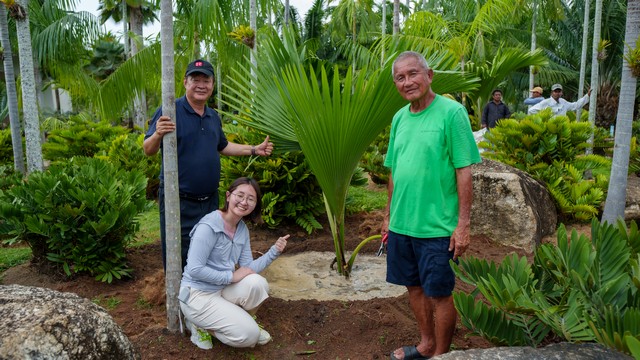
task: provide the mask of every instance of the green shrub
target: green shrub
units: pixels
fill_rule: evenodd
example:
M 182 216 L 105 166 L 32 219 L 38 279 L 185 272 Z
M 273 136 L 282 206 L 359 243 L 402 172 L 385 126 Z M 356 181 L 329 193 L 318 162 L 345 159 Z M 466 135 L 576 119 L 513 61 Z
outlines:
M 15 186 L 20 184 L 22 179 L 22 175 L 14 170 L 13 164 L 9 165 L 0 165 L 0 198 L 9 189 Z M 8 225 L 5 218 L 0 217 L 0 241 L 11 237 L 3 234 L 3 229 L 8 229 Z
M 96 157 L 106 160 L 123 168 L 129 171 L 136 170 L 144 174 L 147 179 L 147 186 L 146 195 L 148 199 L 156 199 L 159 183 L 159 174 L 161 166 L 160 155 L 150 156 L 146 156 L 142 149 L 144 138 L 144 134 L 129 133 L 117 136 L 110 142 L 101 142 L 98 147 L 103 148 Z
M 8 165 L 13 163 L 13 158 L 12 143 L 10 129 L 4 129 L 0 131 L 0 165 Z
M 5 191 L 10 188 L 20 183 L 22 179 L 22 175 L 14 170 L 13 164 L 9 165 L 0 165 L 0 192 Z
M 100 150 L 99 143 L 106 141 L 110 141 L 113 137 L 125 134 L 129 132 L 129 130 L 120 126 L 114 126 L 105 121 L 97 122 L 86 120 L 81 116 L 72 116 L 68 121 L 68 127 L 52 130 L 42 148 L 44 158 L 52 161 L 52 163 L 60 162 L 64 162 L 75 156 L 92 157 Z
M 269 157 L 221 157 L 222 169 L 220 193 L 222 197 L 233 180 L 242 176 L 254 177 L 259 183 L 263 195 L 262 204 L 262 216 L 268 227 L 276 227 L 283 221 L 294 221 L 309 233 L 316 229 L 323 228 L 316 218 L 325 212 L 325 207 L 320 187 L 301 151 L 273 155 Z M 229 141 L 242 144 L 259 144 L 264 140 L 264 136 L 246 127 L 240 125 L 224 124 L 224 130 Z
M 384 184 L 388 183 L 389 169 L 384 166 L 384 162 L 388 147 L 390 136 L 390 125 L 383 130 L 365 152 L 360 162 L 361 166 L 375 184 Z
M 569 238 L 563 224 L 559 227 L 557 238 L 558 245 L 544 244 L 536 250 L 533 264 L 514 254 L 505 258 L 500 264 L 473 257 L 461 258 L 459 265 L 450 262 L 458 278 L 475 287 L 470 294 L 458 291 L 453 294 L 455 305 L 461 316 L 462 324 L 496 345 L 521 346 L 536 346 L 552 338 L 573 342 L 583 342 L 596 341 L 607 346 L 630 354 L 627 335 L 640 340 L 640 234 L 634 221 L 628 230 L 624 222 L 618 222 L 617 227 L 607 224 L 602 225 L 594 218 L 591 227 L 591 239 L 574 231 Z M 482 294 L 482 299 L 475 297 Z
M 519 115 L 514 118 L 501 120 L 497 126 L 485 135 L 486 140 L 479 143 L 480 147 L 486 149 L 482 156 L 505 163 L 524 171 L 546 184 L 558 207 L 562 216 L 569 220 L 587 221 L 597 216 L 601 209 L 601 205 L 606 197 L 611 160 L 601 155 L 584 155 L 585 149 L 589 146 L 587 142 L 593 131 L 589 122 L 577 122 L 566 116 L 552 116 L 550 109 L 537 114 L 526 116 Z
M 126 264 L 125 247 L 132 239 L 138 227 L 137 217 L 147 206 L 145 195 L 146 179 L 140 172 L 123 170 L 112 164 L 96 158 L 74 158 L 66 164 L 54 165 L 44 172 L 33 172 L 21 186 L 15 186 L 0 195 L 0 217 L 7 221 L 0 231 L 16 240 L 25 240 L 32 249 L 34 264 L 51 265 L 56 269 L 62 268 L 68 277 L 76 273 L 88 273 L 100 280 L 110 282 L 115 278 L 130 276 L 131 270 Z

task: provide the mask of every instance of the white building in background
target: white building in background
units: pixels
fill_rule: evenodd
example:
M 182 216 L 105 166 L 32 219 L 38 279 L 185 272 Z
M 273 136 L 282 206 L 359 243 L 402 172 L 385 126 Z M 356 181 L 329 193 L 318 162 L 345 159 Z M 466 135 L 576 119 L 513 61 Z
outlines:
M 58 112 L 62 114 L 68 113 L 73 110 L 71 98 L 66 90 L 50 86 L 38 92 L 38 97 L 39 109 L 41 114 L 50 114 Z

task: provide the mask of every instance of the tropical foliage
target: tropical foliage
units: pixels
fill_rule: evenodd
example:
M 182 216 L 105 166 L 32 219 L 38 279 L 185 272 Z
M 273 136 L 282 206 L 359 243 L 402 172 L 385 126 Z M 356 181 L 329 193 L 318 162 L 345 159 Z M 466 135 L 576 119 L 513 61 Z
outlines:
M 96 157 L 105 160 L 127 171 L 137 171 L 145 175 L 147 180 L 146 195 L 147 199 L 156 199 L 158 194 L 159 180 L 158 176 L 160 172 L 161 166 L 160 156 L 147 156 L 139 149 L 142 149 L 144 138 L 143 134 L 129 133 L 116 136 L 111 139 L 99 143 L 98 146 L 101 150 L 94 156 Z
M 536 250 L 533 264 L 515 254 L 508 256 L 499 264 L 473 257 L 461 258 L 459 265 L 451 263 L 459 279 L 474 287 L 470 294 L 460 291 L 454 293 L 454 303 L 461 316 L 462 324 L 496 345 L 523 346 L 537 346 L 549 339 L 574 342 L 596 341 L 606 346 L 629 353 L 640 337 L 640 233 L 634 221 L 628 229 L 623 221 L 614 226 L 606 223 L 602 225 L 594 219 L 591 225 L 591 238 L 578 234 L 574 229 L 569 237 L 563 224 L 559 227 L 556 244 L 544 244 Z
M 132 240 L 138 225 L 136 218 L 148 205 L 145 196 L 146 180 L 143 174 L 136 171 L 128 172 L 100 159 L 86 158 L 75 158 L 68 163 L 51 166 L 47 171 L 32 173 L 24 183 L 10 188 L 0 194 L 0 234 L 12 238 L 11 242 L 24 241 L 31 247 L 34 263 L 42 265 L 50 264 L 55 270 L 61 270 L 68 276 L 79 273 L 87 273 L 102 281 L 111 281 L 132 275 L 126 261 L 125 247 Z
M 219 195 L 224 196 L 225 190 L 237 178 L 243 176 L 253 177 L 258 181 L 262 194 L 262 216 L 267 226 L 274 228 L 280 225 L 282 221 L 294 222 L 309 233 L 322 227 L 316 218 L 325 212 L 324 204 L 321 189 L 309 165 L 301 151 L 291 151 L 267 158 L 257 157 L 221 157 L 221 164 L 222 168 Z M 237 143 L 258 143 L 264 139 L 263 135 L 241 125 L 224 124 L 223 128 L 229 141 Z
M 79 116 L 75 116 L 70 118 L 66 126 L 62 128 L 51 131 L 49 135 L 48 140 L 43 147 L 43 153 L 45 158 L 53 162 L 62 161 L 67 161 L 74 156 L 79 156 L 92 157 L 100 150 L 99 143 L 106 141 L 111 141 L 113 137 L 127 133 L 129 130 L 119 126 L 114 126 L 107 121 L 97 122 L 91 121 Z
M 482 156 L 508 164 L 526 172 L 535 178 L 545 183 L 563 216 L 568 219 L 587 221 L 597 216 L 600 211 L 600 206 L 605 197 L 611 163 L 609 158 L 599 155 L 583 155 L 584 149 L 588 146 L 587 141 L 594 131 L 588 122 L 576 121 L 566 116 L 552 116 L 549 109 L 538 114 L 501 120 L 498 125 L 485 135 L 486 140 L 479 143 L 479 147 L 486 149 Z

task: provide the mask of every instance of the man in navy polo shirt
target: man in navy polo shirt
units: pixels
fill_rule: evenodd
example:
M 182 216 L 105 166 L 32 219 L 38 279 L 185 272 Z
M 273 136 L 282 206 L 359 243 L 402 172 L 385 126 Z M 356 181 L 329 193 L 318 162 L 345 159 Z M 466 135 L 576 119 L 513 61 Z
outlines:
M 218 209 L 218 189 L 220 177 L 220 154 L 231 156 L 252 155 L 269 156 L 274 148 L 267 135 L 263 143 L 254 146 L 238 144 L 228 141 L 222 129 L 221 121 L 216 111 L 210 108 L 206 104 L 213 91 L 214 81 L 213 65 L 204 60 L 196 60 L 188 65 L 183 82 L 186 92 L 186 96 L 176 99 L 176 120 L 174 124 L 169 117 L 161 115 L 161 107 L 156 111 L 152 119 L 143 144 L 144 153 L 149 156 L 156 154 L 161 148 L 163 135 L 176 130 L 179 180 L 182 266 L 184 269 L 190 242 L 189 234 L 195 224 L 206 214 Z M 166 268 L 166 246 L 163 172 L 161 169 L 159 194 L 160 222 L 163 264 Z

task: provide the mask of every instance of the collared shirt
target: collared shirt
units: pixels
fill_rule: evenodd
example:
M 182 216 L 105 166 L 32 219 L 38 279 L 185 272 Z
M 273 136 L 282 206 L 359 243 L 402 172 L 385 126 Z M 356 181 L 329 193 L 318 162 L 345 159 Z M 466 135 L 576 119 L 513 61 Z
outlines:
M 492 128 L 496 126 L 496 124 L 499 119 L 508 118 L 512 115 L 508 107 L 501 101 L 497 105 L 494 101 L 490 101 L 485 107 L 483 111 L 482 118 L 482 124 L 486 125 L 488 128 Z
M 220 174 L 220 156 L 219 152 L 227 146 L 228 142 L 222 129 L 221 121 L 216 111 L 206 106 L 203 116 L 199 115 L 191 106 L 185 97 L 176 99 L 176 128 L 179 181 L 179 191 L 192 197 L 217 196 Z M 145 139 L 154 134 L 157 121 L 162 114 L 161 106 L 152 117 Z M 163 181 L 163 170 L 161 169 L 159 180 Z
M 569 102 L 562 98 L 557 101 L 551 97 L 542 101 L 528 110 L 528 114 L 535 114 L 547 108 L 551 108 L 554 115 L 565 115 L 569 111 L 574 111 L 581 108 L 589 102 L 589 95 L 587 94 L 575 102 Z

